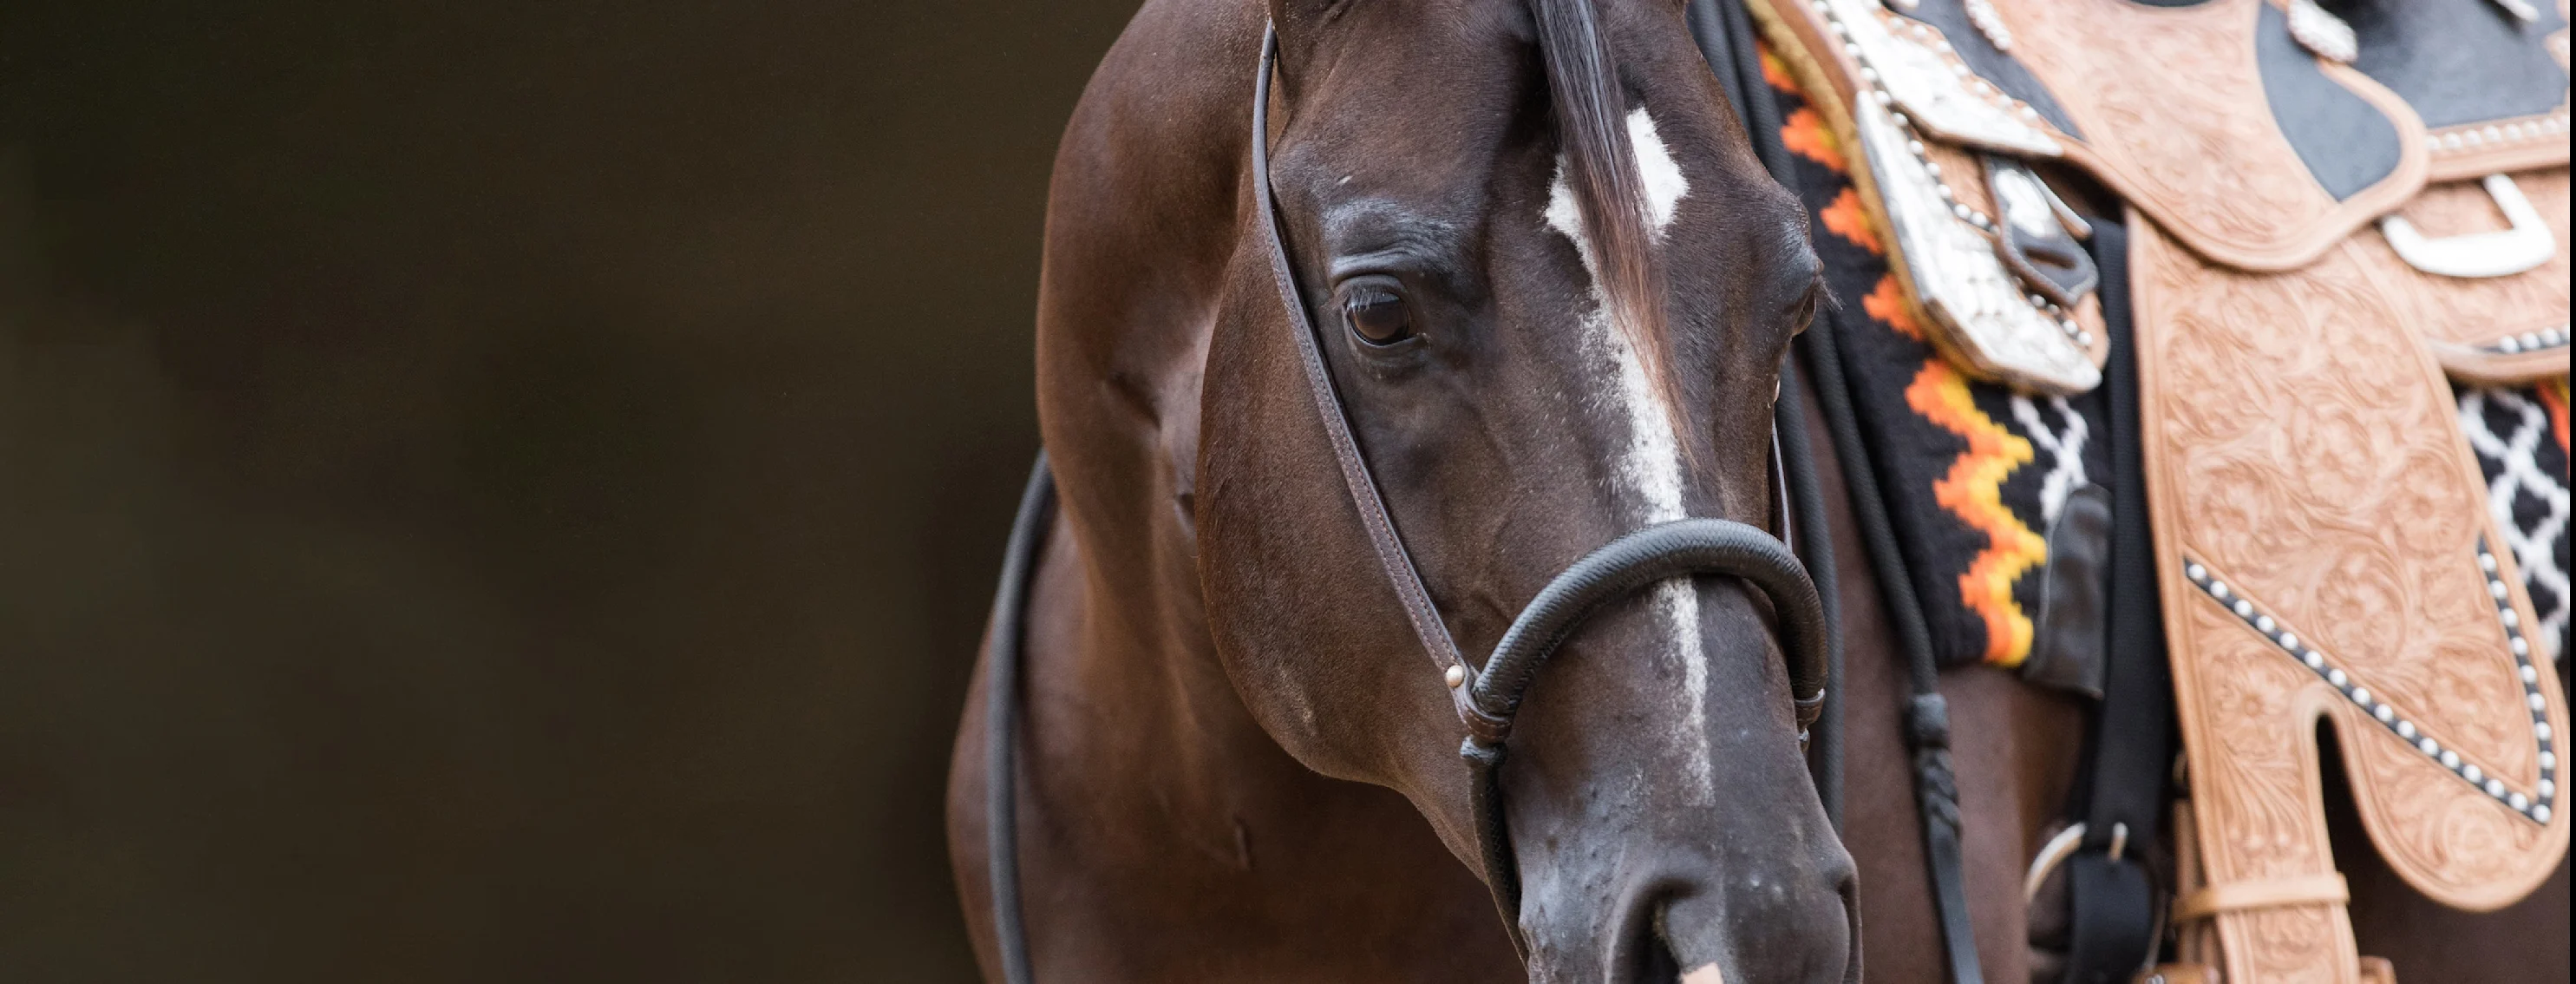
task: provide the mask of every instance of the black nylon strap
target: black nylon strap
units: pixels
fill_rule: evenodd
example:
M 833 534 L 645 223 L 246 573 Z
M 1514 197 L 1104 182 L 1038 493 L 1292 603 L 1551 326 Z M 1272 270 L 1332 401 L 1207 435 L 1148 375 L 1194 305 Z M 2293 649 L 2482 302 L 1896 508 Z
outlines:
M 2138 377 L 2124 226 L 2095 219 L 2092 243 L 2110 346 L 2105 384 L 2108 389 L 2114 526 L 2111 553 L 2107 651 L 2103 699 L 2094 720 L 2085 782 L 2080 785 L 2077 811 L 2087 829 L 2080 851 L 2067 861 L 2070 929 L 2066 984 L 2114 984 L 2127 981 L 2155 955 L 2156 891 L 2144 853 L 2157 843 L 2173 753 L 2173 706 L 2142 459 Z M 2118 859 L 2109 854 L 2116 840 L 2126 849 Z

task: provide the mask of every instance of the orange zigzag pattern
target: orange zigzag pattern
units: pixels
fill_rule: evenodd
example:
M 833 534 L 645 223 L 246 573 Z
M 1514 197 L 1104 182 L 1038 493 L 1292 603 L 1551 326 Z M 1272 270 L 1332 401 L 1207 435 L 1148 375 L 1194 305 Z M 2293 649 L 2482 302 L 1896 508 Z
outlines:
M 1922 342 L 1923 334 L 1912 318 L 1910 309 L 1893 274 L 1883 274 L 1871 293 L 1863 298 L 1863 309 L 1869 316 L 1887 324 L 1893 330 L 1907 338 Z
M 1933 487 L 1937 503 L 1987 535 L 1990 545 L 1978 554 L 1958 583 L 1964 604 L 1982 619 L 1987 629 L 1986 661 L 2008 667 L 2019 665 L 2030 651 L 2034 626 L 2012 598 L 2012 585 L 2025 572 L 2046 561 L 2046 541 L 2026 527 L 2000 500 L 2000 486 L 2020 466 L 2034 459 L 2030 442 L 1998 425 L 1973 405 L 1965 379 L 1938 357 L 1928 361 L 1906 392 L 1907 404 L 1924 417 L 1968 441 L 1969 449 Z
M 1787 149 L 1839 175 L 1848 174 L 1848 163 L 1841 151 L 1833 134 L 1821 117 L 1811 109 L 1802 107 L 1792 111 L 1781 127 L 1781 136 Z
M 1774 88 L 1797 95 L 1803 100 L 1805 96 L 1792 75 L 1776 56 L 1767 42 L 1757 42 L 1758 59 L 1766 82 Z
M 1830 231 L 1875 256 L 1884 256 L 1884 249 L 1876 236 L 1862 202 L 1852 188 L 1844 187 L 1833 201 L 1818 212 L 1822 224 Z
M 2568 453 L 2570 444 L 2569 419 L 2570 377 L 2561 377 L 2555 380 L 2544 381 L 2538 388 L 2541 399 L 2550 416 L 2554 435 L 2564 454 Z

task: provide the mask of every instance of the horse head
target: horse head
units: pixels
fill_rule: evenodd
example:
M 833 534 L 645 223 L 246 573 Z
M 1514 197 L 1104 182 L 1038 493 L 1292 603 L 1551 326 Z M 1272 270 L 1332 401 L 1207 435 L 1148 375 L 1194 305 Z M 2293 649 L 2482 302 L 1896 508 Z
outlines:
M 1404 793 L 1460 858 L 1476 866 L 1478 842 L 1460 715 L 1390 585 L 1320 417 L 1343 415 L 1442 628 L 1477 660 L 1559 570 L 1626 532 L 1690 516 L 1778 528 L 1772 481 L 1772 411 L 1785 350 L 1822 294 L 1800 203 L 1766 175 L 1673 0 L 1268 0 L 1279 51 L 1269 83 L 1266 161 L 1280 248 L 1248 187 L 1202 385 L 1194 516 L 1209 625 L 1227 673 L 1264 729 L 1307 767 Z M 1853 869 L 1808 780 L 1770 601 L 1737 578 L 1667 579 L 1615 601 L 1571 631 L 1510 731 L 1503 807 L 1520 884 L 1515 920 L 1536 980 L 1631 980 L 1707 966 L 1728 981 L 1835 981 L 1857 968 Z M 1331 387 L 1313 387 L 1292 335 L 1311 324 Z M 1307 321 L 1295 320 L 1270 259 L 1277 250 Z

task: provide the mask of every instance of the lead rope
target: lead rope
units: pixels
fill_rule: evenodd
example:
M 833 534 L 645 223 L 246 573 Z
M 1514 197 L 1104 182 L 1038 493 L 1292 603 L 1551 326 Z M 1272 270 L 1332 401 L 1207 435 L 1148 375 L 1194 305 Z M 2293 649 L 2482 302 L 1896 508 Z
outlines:
M 1965 889 L 1957 788 L 1950 752 L 1946 702 L 1938 691 L 1938 670 L 1930 634 L 1880 494 L 1873 465 L 1863 444 L 1836 340 L 1841 318 L 1838 308 L 1827 308 L 1796 343 L 1816 379 L 1816 391 L 1845 479 L 1845 489 L 1907 665 L 1910 696 L 1903 713 L 1903 731 L 1912 761 L 1935 912 L 1941 930 L 1953 984 L 1984 984 Z M 1719 75 L 1744 112 L 1743 120 L 1758 156 L 1777 182 L 1795 189 L 1794 165 L 1781 141 L 1777 102 L 1769 97 L 1750 20 L 1740 0 L 1693 0 L 1694 32 L 1714 67 L 1720 62 L 1716 49 L 1734 73 Z

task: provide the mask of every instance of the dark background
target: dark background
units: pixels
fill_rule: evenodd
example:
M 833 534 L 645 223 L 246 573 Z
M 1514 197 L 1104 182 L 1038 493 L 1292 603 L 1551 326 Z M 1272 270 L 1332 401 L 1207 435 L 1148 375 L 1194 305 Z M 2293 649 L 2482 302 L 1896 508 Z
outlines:
M 946 863 L 940 799 L 951 733 L 1016 490 L 1035 446 L 1029 349 L 1046 175 L 1061 123 L 1134 0 L 885 3 L 874 0 L 178 4 L 29 0 L 0 3 L 0 981 L 957 980 L 973 975 Z

